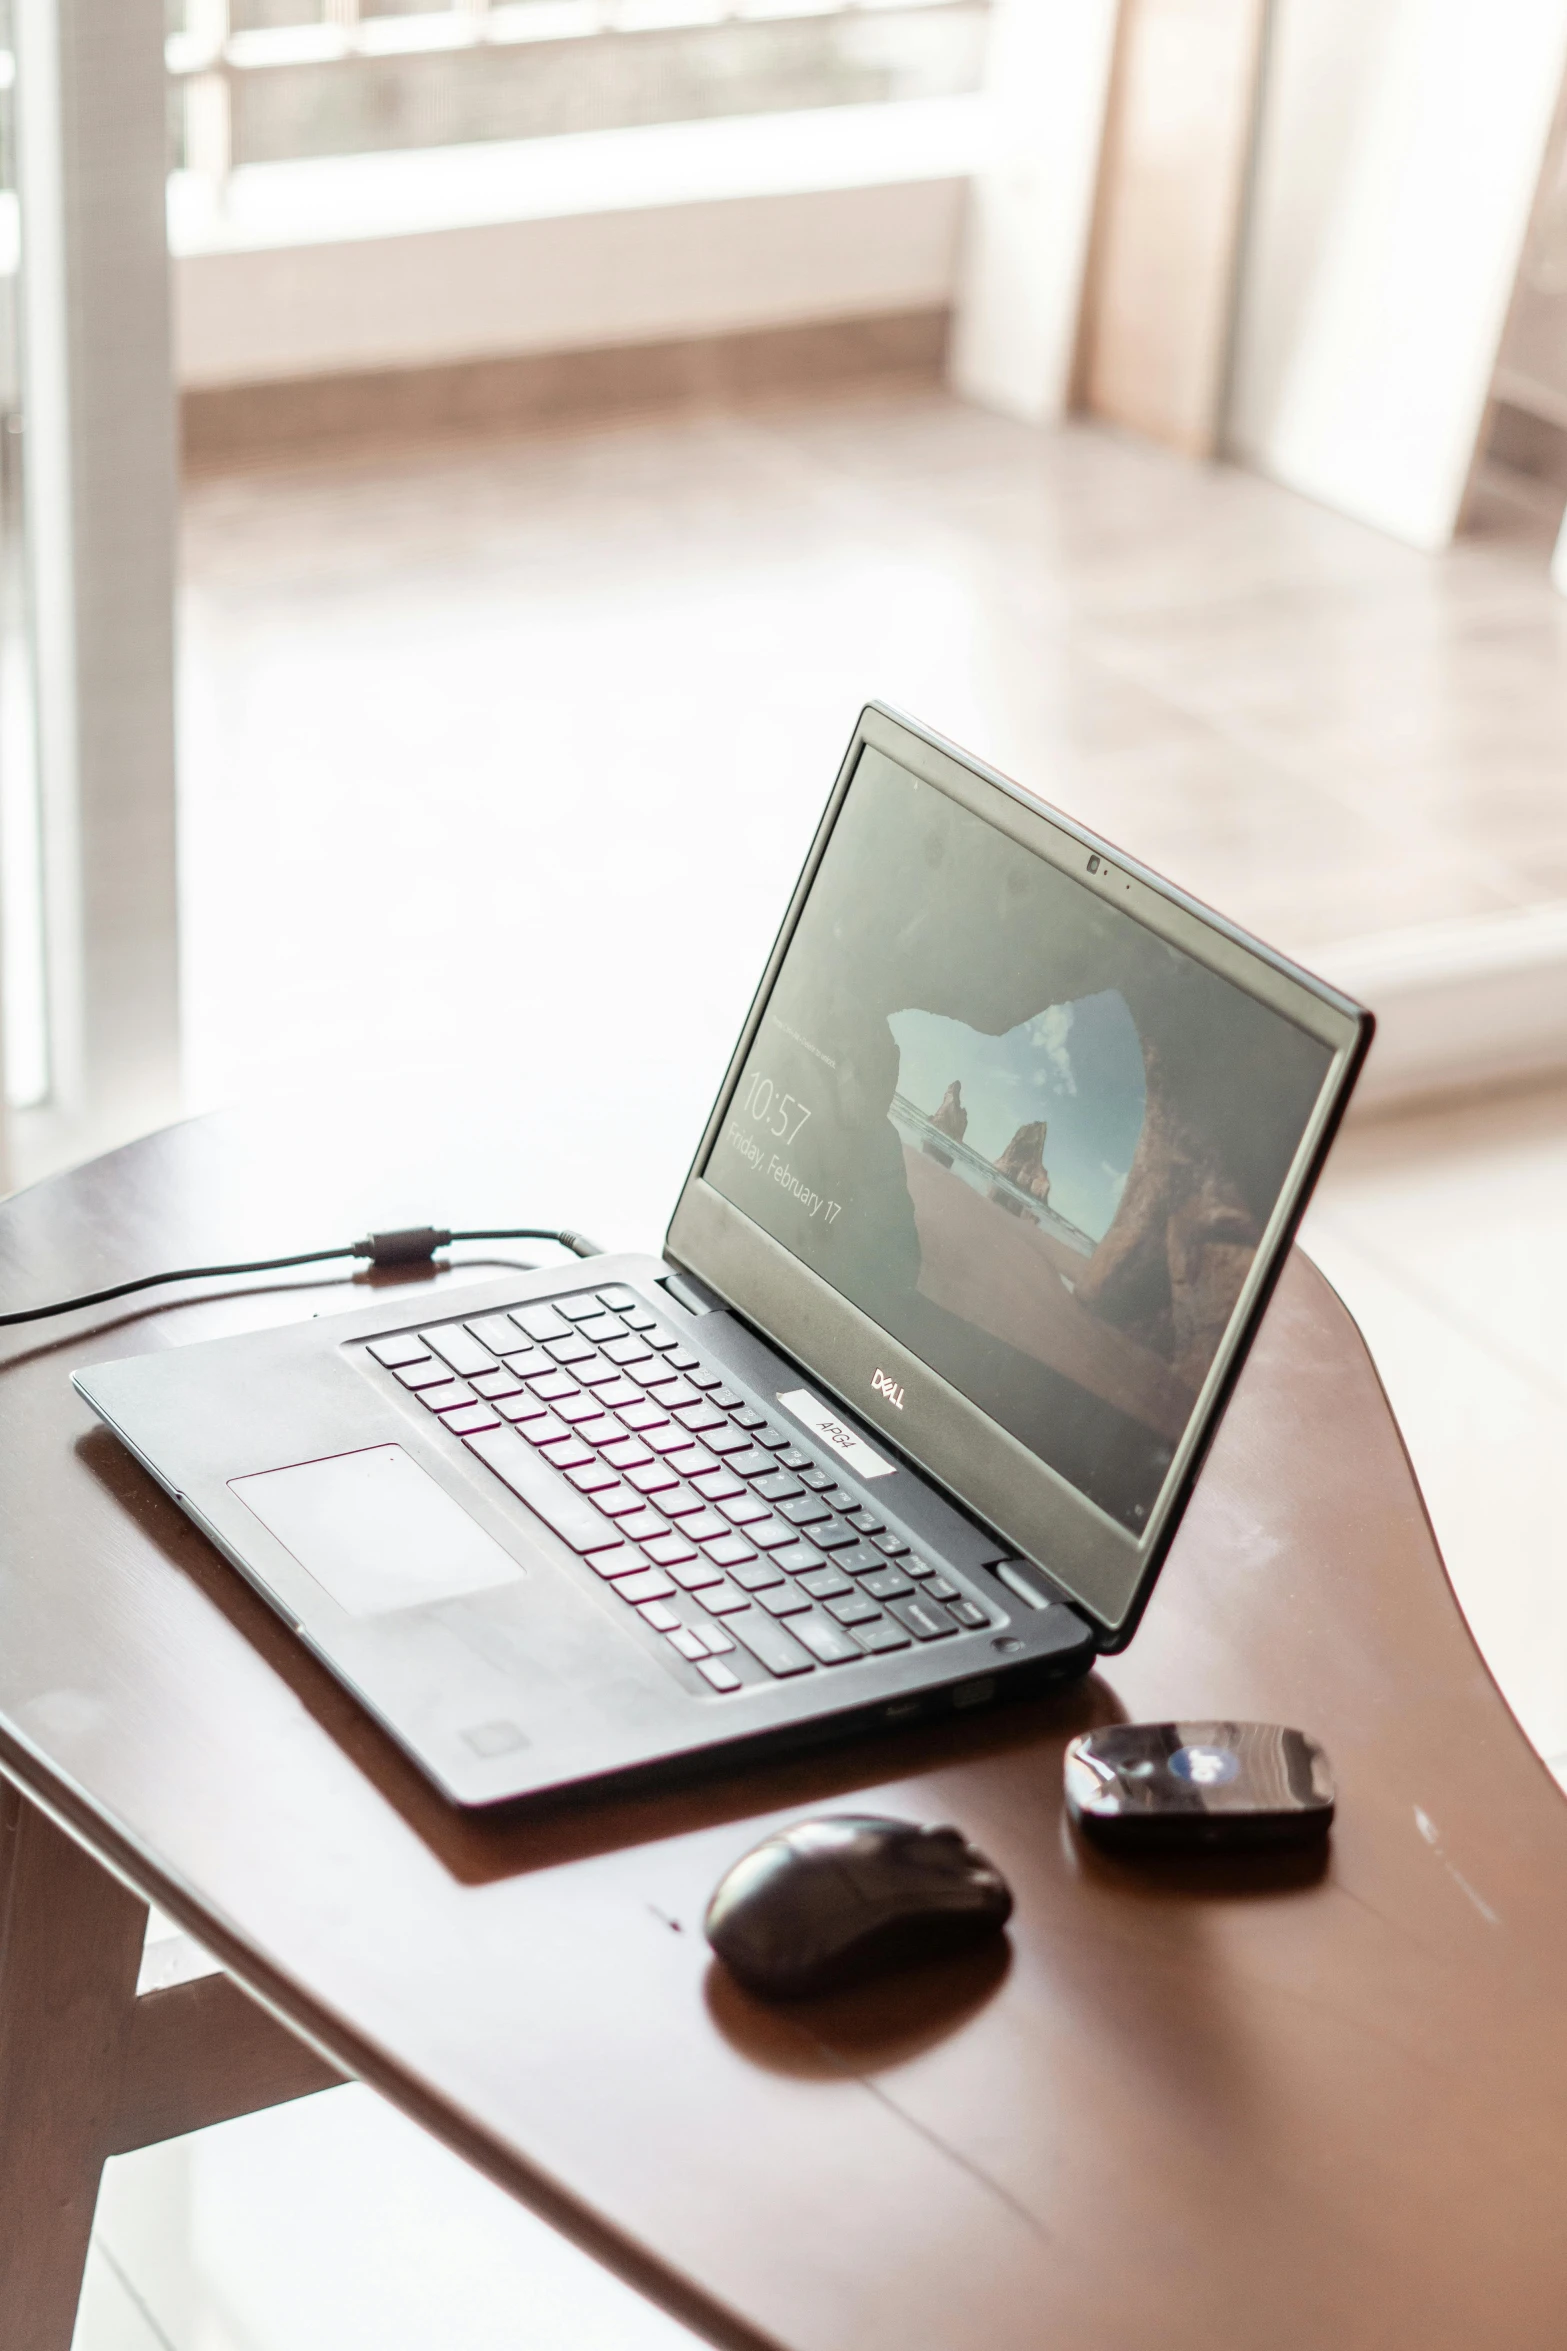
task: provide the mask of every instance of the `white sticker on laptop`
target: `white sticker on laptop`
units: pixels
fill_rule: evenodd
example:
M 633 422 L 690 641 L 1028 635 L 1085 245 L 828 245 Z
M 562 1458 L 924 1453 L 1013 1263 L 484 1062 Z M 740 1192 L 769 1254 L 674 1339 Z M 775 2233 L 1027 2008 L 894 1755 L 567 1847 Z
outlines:
M 815 1435 L 862 1477 L 870 1479 L 892 1474 L 898 1465 L 882 1458 L 856 1433 L 807 1390 L 778 1392 L 777 1400 Z

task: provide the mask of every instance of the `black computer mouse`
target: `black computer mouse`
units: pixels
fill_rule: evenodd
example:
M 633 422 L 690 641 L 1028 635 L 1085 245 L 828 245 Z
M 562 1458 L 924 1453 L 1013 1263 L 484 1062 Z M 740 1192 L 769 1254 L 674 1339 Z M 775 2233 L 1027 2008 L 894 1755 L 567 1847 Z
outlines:
M 958 1952 L 999 1932 L 1012 1912 L 1012 1893 L 996 1868 L 954 1826 L 925 1826 L 883 1817 L 850 1815 L 805 1820 L 775 1834 L 737 1861 L 717 1887 L 706 1914 L 705 1930 L 711 1946 L 746 1987 L 766 1998 L 792 1998 L 833 1989 L 891 1969 Z

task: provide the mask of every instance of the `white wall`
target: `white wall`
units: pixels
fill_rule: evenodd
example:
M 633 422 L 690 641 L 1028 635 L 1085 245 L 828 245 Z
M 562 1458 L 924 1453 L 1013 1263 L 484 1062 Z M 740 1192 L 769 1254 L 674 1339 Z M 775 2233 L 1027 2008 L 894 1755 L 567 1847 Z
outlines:
M 1567 0 L 1311 0 L 1277 0 L 1237 337 L 1229 433 L 1234 451 L 1293 488 L 1423 548 L 1444 546 L 1456 528 L 1567 54 Z

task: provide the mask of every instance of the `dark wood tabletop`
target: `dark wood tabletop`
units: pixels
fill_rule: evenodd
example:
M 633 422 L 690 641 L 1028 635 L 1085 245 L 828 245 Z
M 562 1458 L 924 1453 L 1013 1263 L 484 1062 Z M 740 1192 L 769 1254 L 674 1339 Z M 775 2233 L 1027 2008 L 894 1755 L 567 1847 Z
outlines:
M 717 2343 L 825 2351 L 1132 2351 L 1132 2346 L 1559 2348 L 1567 2324 L 1567 1804 L 1516 1728 L 1460 1618 L 1378 1377 L 1343 1306 L 1299 1253 L 1289 1265 L 1160 1585 L 1132 1647 L 1073 1693 L 668 1790 L 496 1821 L 454 1814 L 89 1415 L 67 1383 L 76 1364 L 363 1301 L 366 1282 L 213 1284 L 179 1305 L 103 1309 L 4 1337 L 0 1367 L 0 1764 L 296 2028 Z M 786 2010 L 769 2011 L 723 1978 L 699 1932 L 708 1891 L 769 1825 L 845 1803 L 962 1825 L 1009 1876 L 1017 1908 L 1004 1948 Z M 396 1143 L 213 1121 L 177 1128 L 14 1198 L 0 1212 L 0 1304 L 19 1304 L 166 1265 L 342 1239 L 401 1213 Z M 1337 1768 L 1341 1808 L 1326 1858 L 1133 1870 L 1084 1851 L 1062 1820 L 1060 1749 L 1077 1729 L 1116 1716 L 1282 1718 L 1319 1737 Z M 425 1213 L 497 1212 L 454 1144 L 451 1191 Z

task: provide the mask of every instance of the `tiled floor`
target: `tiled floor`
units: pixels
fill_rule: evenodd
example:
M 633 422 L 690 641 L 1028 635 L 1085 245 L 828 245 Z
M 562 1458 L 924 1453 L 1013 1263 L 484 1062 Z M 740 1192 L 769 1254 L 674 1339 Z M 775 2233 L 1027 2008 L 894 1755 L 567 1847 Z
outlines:
M 555 1211 L 616 1242 L 655 1238 L 856 708 L 872 692 L 912 707 L 1289 948 L 1567 894 L 1567 609 L 1546 586 L 1544 533 L 1484 533 L 1441 561 L 1415 555 L 1242 475 L 1195 470 L 1090 431 L 1044 438 L 918 392 L 376 456 L 201 482 L 189 497 L 185 648 L 187 993 L 197 1096 L 402 1082 L 423 1116 L 502 1125 L 523 1145 L 524 1211 Z M 361 2091 L 341 2092 L 112 2166 L 78 2351 L 445 2351 L 669 2351 L 685 2337 Z M 1497 1098 L 1347 1133 L 1310 1216 L 1307 1241 L 1358 1317 L 1382 1369 L 1469 1618 L 1526 1731 L 1547 1758 L 1567 1758 L 1567 1561 L 1555 1488 L 1567 1445 L 1567 1090 Z

